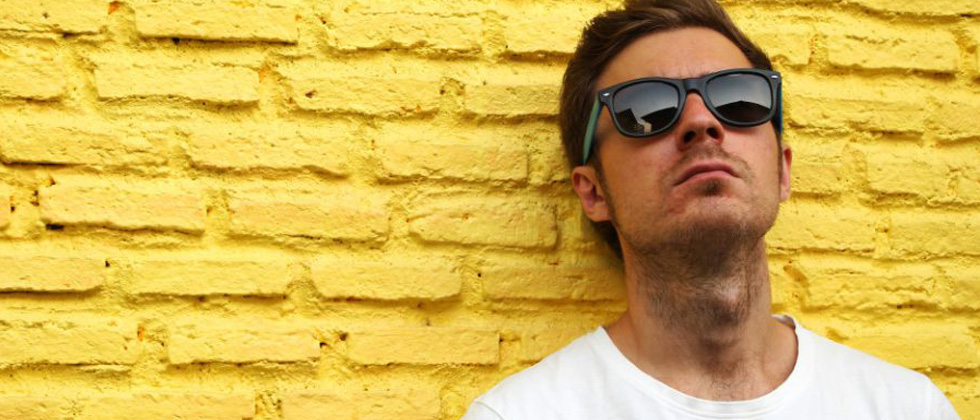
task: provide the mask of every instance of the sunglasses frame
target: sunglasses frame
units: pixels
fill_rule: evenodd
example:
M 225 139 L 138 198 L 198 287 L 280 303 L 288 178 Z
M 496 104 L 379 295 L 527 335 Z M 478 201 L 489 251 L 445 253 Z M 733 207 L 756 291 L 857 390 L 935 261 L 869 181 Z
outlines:
M 683 112 L 687 96 L 691 92 L 696 92 L 701 96 L 707 108 L 718 120 L 727 125 L 739 127 L 748 127 L 760 125 L 773 120 L 777 135 L 782 133 L 782 113 L 781 76 L 778 72 L 760 69 L 745 68 L 724 70 L 696 78 L 678 79 L 650 77 L 631 80 L 611 86 L 599 91 L 590 114 L 583 144 L 583 156 L 582 165 L 586 165 L 590 156 L 592 145 L 596 142 L 595 133 L 597 122 L 603 106 L 610 110 L 610 116 L 618 132 L 627 137 L 636 138 L 644 138 L 654 136 L 670 130 L 680 117 Z M 662 127 L 649 133 L 633 134 L 626 131 L 615 117 L 612 102 L 618 92 L 627 87 L 648 82 L 656 82 L 663 83 L 673 86 L 678 93 L 678 110 L 669 123 Z M 731 120 L 720 114 L 711 102 L 710 98 L 705 93 L 708 83 L 714 79 L 733 74 L 753 74 L 762 76 L 769 83 L 771 94 L 771 103 L 775 105 L 770 110 L 766 117 L 757 122 L 744 123 Z

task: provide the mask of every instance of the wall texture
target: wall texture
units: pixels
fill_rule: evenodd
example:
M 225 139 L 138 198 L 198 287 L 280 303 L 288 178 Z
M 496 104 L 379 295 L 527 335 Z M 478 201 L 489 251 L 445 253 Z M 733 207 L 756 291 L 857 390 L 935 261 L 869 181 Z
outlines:
M 620 272 L 585 224 L 564 169 L 555 118 L 560 77 L 584 21 L 611 4 L 593 1 L 439 0 L 226 0 L 4 0 L 0 10 L 0 418 L 28 420 L 151 419 L 455 419 L 487 388 L 603 322 L 612 321 L 623 308 Z M 794 194 L 769 237 L 775 311 L 793 314 L 816 332 L 929 375 L 950 397 L 964 419 L 980 419 L 980 50 L 980 4 L 975 0 L 733 0 L 724 2 L 738 23 L 770 53 L 785 77 L 788 142 L 794 149 Z

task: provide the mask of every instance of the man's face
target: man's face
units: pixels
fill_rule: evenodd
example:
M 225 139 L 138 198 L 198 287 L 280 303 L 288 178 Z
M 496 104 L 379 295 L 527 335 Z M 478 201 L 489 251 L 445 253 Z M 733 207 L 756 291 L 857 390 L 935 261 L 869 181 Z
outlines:
M 635 253 L 660 245 L 695 245 L 699 242 L 717 240 L 733 234 L 761 238 L 774 222 L 779 202 L 789 197 L 790 149 L 779 150 L 772 123 L 744 128 L 723 125 L 711 114 L 698 94 L 692 92 L 686 99 L 682 115 L 670 130 L 657 136 L 639 139 L 626 137 L 617 131 L 605 107 L 597 123 L 597 153 L 604 175 L 601 181 L 592 167 L 582 166 L 573 169 L 572 179 L 587 214 L 594 221 L 612 220 L 624 243 L 624 253 L 631 247 Z M 692 78 L 727 69 L 753 67 L 738 47 L 721 34 L 707 28 L 685 28 L 647 35 L 636 40 L 611 61 L 596 83 L 598 90 L 628 80 L 647 77 Z

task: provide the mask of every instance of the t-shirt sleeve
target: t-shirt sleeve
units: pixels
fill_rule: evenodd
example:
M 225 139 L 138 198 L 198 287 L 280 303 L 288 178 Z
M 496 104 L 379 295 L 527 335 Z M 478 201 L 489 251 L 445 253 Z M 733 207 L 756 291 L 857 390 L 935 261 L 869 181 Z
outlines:
M 928 409 L 929 410 L 927 419 L 932 420 L 961 420 L 960 415 L 959 417 L 951 403 L 945 395 L 934 383 L 930 382 L 930 402 Z
M 479 401 L 475 401 L 471 405 L 468 410 L 460 420 L 506 420 L 491 408 L 485 404 Z

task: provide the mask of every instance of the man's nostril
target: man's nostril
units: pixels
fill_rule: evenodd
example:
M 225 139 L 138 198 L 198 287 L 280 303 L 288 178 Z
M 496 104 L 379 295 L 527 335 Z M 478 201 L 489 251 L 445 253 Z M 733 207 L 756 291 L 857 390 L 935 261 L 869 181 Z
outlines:
M 683 138 L 684 144 L 689 143 L 696 137 L 696 133 L 693 131 L 688 131 L 684 134 Z
M 717 128 L 713 127 L 709 127 L 707 131 L 707 133 L 710 137 L 714 138 L 718 138 L 720 137 Z

